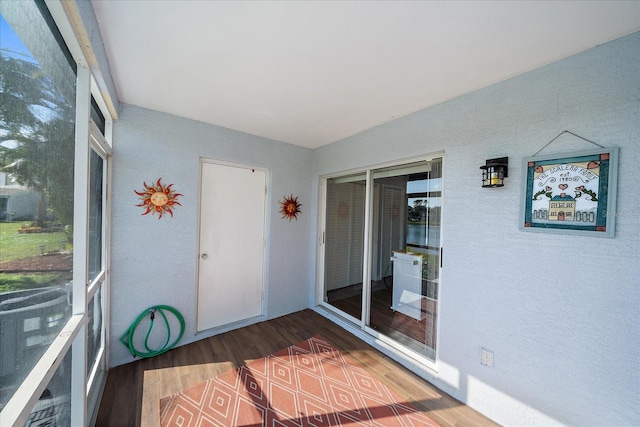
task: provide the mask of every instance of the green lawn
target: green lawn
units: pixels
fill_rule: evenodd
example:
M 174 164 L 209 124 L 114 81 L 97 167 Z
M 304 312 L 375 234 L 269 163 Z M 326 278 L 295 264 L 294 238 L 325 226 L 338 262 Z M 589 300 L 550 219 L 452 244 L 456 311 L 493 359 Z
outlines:
M 26 223 L 22 222 L 0 222 L 0 262 L 10 261 L 37 256 L 66 249 L 71 249 L 64 232 L 38 233 L 19 233 L 18 231 Z M 68 273 L 61 272 L 40 274 L 0 273 L 0 293 L 19 290 L 61 285 L 69 280 Z
M 64 249 L 70 249 L 64 231 L 47 233 L 19 233 L 18 230 L 26 223 L 22 222 L 0 222 L 0 262 L 9 261 L 37 256 L 43 253 L 57 252 Z
M 41 288 L 54 286 L 58 286 L 67 282 L 65 275 L 61 273 L 35 274 L 14 274 L 0 273 L 0 294 L 5 292 Z

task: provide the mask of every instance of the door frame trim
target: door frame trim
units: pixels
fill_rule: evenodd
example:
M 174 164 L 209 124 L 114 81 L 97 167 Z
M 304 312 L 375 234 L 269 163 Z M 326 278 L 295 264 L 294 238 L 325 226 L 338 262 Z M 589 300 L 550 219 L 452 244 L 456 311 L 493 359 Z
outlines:
M 225 330 L 230 330 L 229 326 L 236 324 L 244 326 L 247 322 L 247 320 L 265 317 L 268 307 L 266 295 L 268 287 L 268 250 L 269 230 L 268 226 L 270 222 L 269 210 L 271 195 L 271 172 L 269 168 L 233 162 L 207 157 L 200 156 L 198 164 L 197 209 L 196 234 L 196 251 L 194 259 L 196 272 L 195 279 L 194 319 L 195 327 L 194 335 L 200 335 L 207 332 L 220 329 Z M 200 275 L 200 241 L 202 205 L 202 169 L 204 163 L 209 164 L 261 171 L 265 173 L 265 195 L 263 216 L 264 220 L 263 228 L 264 232 L 263 236 L 262 267 L 262 280 L 261 311 L 260 315 L 241 320 L 212 328 L 203 329 L 199 329 L 198 324 L 199 279 Z

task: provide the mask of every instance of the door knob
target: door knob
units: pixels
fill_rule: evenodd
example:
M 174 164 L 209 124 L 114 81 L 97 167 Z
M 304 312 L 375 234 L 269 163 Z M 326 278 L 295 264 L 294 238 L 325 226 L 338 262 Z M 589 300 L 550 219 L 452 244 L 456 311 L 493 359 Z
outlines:
M 202 259 L 206 259 L 208 258 L 208 254 L 207 253 L 203 253 L 202 255 L 201 253 L 201 257 Z

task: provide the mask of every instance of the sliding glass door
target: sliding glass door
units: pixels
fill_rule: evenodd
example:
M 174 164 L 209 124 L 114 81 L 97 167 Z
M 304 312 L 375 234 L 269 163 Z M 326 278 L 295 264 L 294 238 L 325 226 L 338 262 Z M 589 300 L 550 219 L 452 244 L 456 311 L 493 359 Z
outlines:
M 373 171 L 373 190 L 371 287 L 368 296 L 369 307 L 367 324 L 372 330 L 384 335 L 430 359 L 435 360 L 437 321 L 437 306 L 440 260 L 441 167 L 441 158 L 428 162 L 421 162 Z
M 364 330 L 374 335 L 384 337 L 435 362 L 437 343 L 438 298 L 440 272 L 440 237 L 442 190 L 442 157 L 365 171 L 356 175 L 326 179 L 326 208 L 324 238 L 324 301 L 342 316 L 355 319 Z
M 329 179 L 326 184 L 326 210 L 325 251 L 324 301 L 348 315 L 360 320 L 362 309 L 363 273 L 366 178 L 365 173 Z

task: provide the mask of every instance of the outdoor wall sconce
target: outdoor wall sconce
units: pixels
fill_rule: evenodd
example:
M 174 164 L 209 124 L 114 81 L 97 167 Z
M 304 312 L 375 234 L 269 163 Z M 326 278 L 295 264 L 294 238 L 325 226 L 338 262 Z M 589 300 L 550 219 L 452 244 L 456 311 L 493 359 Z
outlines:
M 503 187 L 504 185 L 504 178 L 508 177 L 508 157 L 490 159 L 486 160 L 486 164 L 479 167 L 482 171 L 482 188 Z

